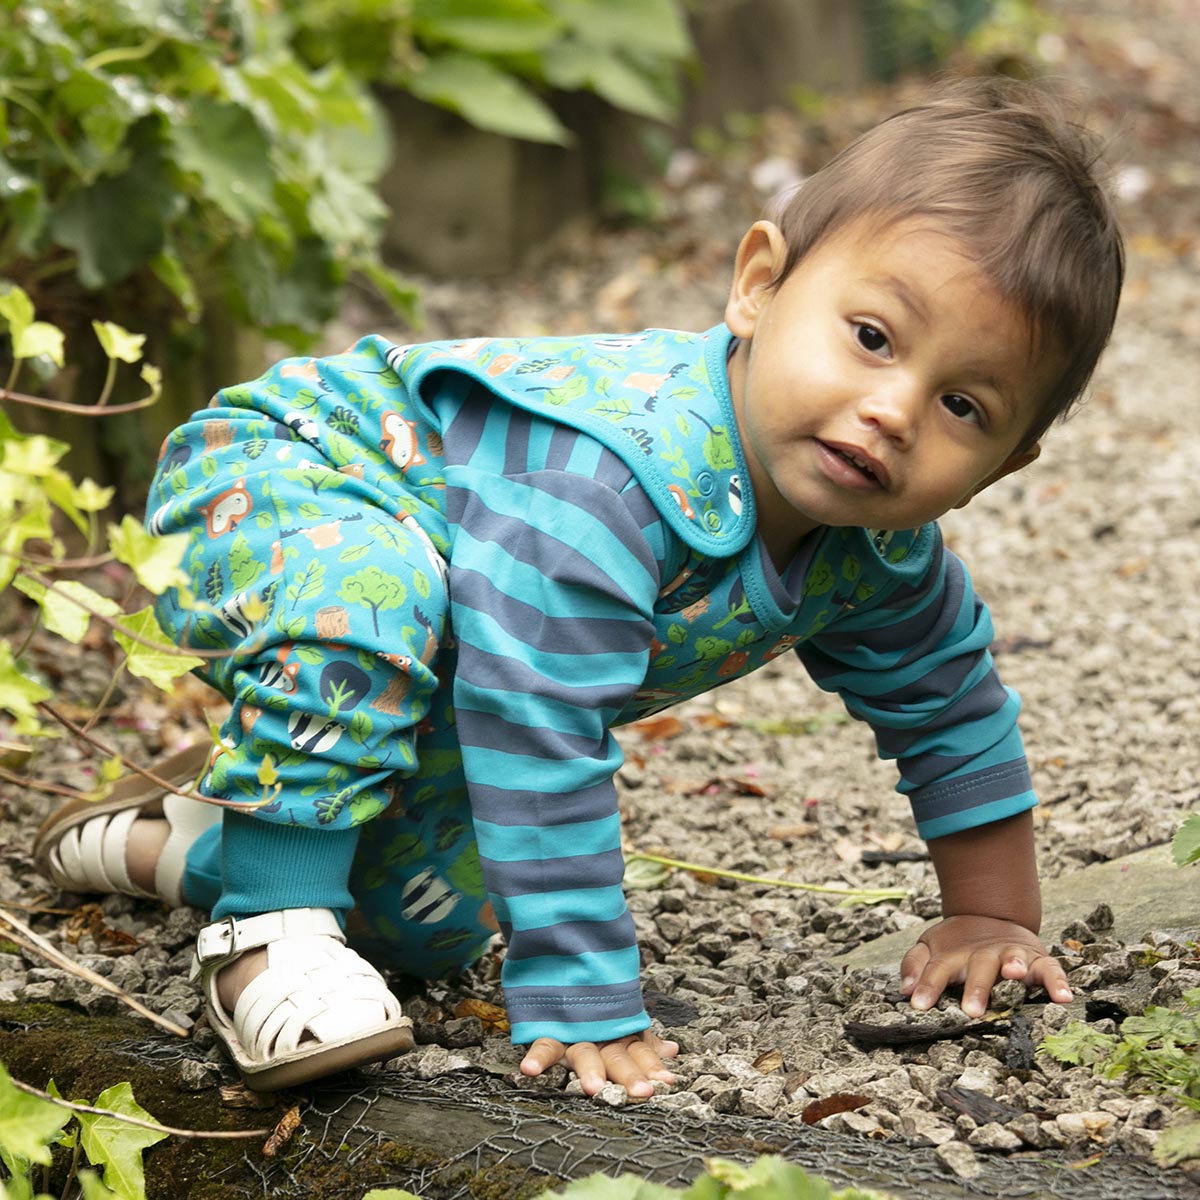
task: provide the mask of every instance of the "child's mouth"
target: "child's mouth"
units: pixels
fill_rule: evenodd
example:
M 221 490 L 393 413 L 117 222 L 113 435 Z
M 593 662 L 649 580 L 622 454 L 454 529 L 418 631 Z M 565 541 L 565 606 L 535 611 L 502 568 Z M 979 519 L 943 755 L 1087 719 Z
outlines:
M 888 487 L 887 477 L 883 470 L 871 460 L 866 459 L 852 449 L 834 443 L 819 442 L 833 475 L 830 478 L 835 478 L 845 486 L 870 490 Z

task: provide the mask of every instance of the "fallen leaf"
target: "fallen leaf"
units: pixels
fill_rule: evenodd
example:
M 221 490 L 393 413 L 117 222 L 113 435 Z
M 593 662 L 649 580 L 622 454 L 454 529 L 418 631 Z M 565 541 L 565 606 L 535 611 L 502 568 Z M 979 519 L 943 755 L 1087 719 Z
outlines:
M 482 1021 L 485 1033 L 504 1034 L 510 1032 L 510 1026 L 506 1011 L 503 1007 L 478 999 L 469 998 L 461 1001 L 454 1007 L 454 1016 L 460 1018 L 477 1017 Z
M 274 1093 L 265 1093 L 252 1091 L 240 1082 L 236 1084 L 221 1086 L 219 1090 L 221 1104 L 226 1107 L 235 1108 L 248 1108 L 260 1110 L 277 1107 L 277 1101 Z
M 789 840 L 795 838 L 813 837 L 819 834 L 820 826 L 810 823 L 775 826 L 768 831 L 768 836 L 773 839 L 780 840 Z
M 753 1067 L 765 1075 L 780 1069 L 783 1064 L 783 1054 L 781 1049 L 773 1048 L 762 1053 L 753 1062 Z
M 801 1122 L 812 1125 L 836 1113 L 853 1111 L 864 1106 L 870 1102 L 869 1097 L 863 1095 L 850 1093 L 837 1093 L 811 1102 L 801 1112 Z
M 647 718 L 632 724 L 631 728 L 646 740 L 663 740 L 675 737 L 684 732 L 684 725 L 677 717 L 671 716 Z
M 300 1107 L 298 1103 L 288 1109 L 264 1144 L 262 1152 L 265 1157 L 273 1157 L 288 1144 L 300 1123 Z

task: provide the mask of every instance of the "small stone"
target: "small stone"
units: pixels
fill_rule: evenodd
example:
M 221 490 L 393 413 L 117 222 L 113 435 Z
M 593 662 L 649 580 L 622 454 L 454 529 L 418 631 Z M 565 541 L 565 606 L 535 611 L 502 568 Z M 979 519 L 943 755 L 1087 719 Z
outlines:
M 215 1063 L 185 1058 L 180 1065 L 178 1086 L 182 1091 L 199 1092 L 216 1086 L 221 1081 L 221 1068 Z
M 1032 1113 L 1023 1113 L 1006 1124 L 1006 1128 L 1016 1135 L 1025 1144 L 1036 1149 L 1044 1148 L 1048 1144 L 1045 1136 L 1040 1129 L 1041 1123 Z
M 1023 1004 L 1027 996 L 1027 990 L 1024 984 L 1019 980 L 1001 980 L 992 987 L 990 1006 L 993 1010 L 1003 1010 L 1016 1008 Z
M 1022 1142 L 1020 1136 L 1003 1125 L 995 1122 L 989 1122 L 972 1131 L 966 1140 L 970 1146 L 992 1151 L 1011 1151 L 1021 1148 Z
M 960 1179 L 975 1179 L 982 1171 L 982 1166 L 970 1146 L 960 1141 L 948 1141 L 936 1147 L 934 1155 L 943 1167 Z
M 605 1084 L 602 1088 L 593 1098 L 597 1101 L 614 1108 L 622 1108 L 628 1106 L 630 1099 L 624 1086 L 610 1082 Z
M 1055 1124 L 1065 1137 L 1068 1144 L 1088 1142 L 1099 1144 L 1107 1144 L 1115 1140 L 1118 1124 L 1117 1119 L 1110 1113 L 1102 1111 L 1063 1113 L 1055 1117 Z
M 924 1110 L 910 1110 L 903 1111 L 899 1116 L 899 1129 L 904 1136 L 917 1142 L 939 1146 L 953 1140 L 955 1136 L 954 1128 L 947 1124 L 934 1114 Z
M 1084 919 L 1084 923 L 1088 928 L 1097 933 L 1111 930 L 1114 925 L 1114 915 L 1110 905 L 1101 901 Z
M 419 1079 L 428 1080 L 441 1075 L 473 1068 L 474 1064 L 470 1059 L 438 1045 L 418 1046 L 403 1056 L 390 1060 L 385 1064 L 387 1069 L 402 1071 Z
M 998 1070 L 994 1062 L 991 1070 L 978 1066 L 969 1066 L 955 1079 L 954 1086 L 981 1093 L 986 1096 L 994 1098 L 997 1088 Z
M 691 1092 L 679 1092 L 659 1095 L 654 1096 L 653 1104 L 686 1112 L 692 1118 L 699 1121 L 711 1121 L 717 1116 L 715 1110 L 698 1096 Z

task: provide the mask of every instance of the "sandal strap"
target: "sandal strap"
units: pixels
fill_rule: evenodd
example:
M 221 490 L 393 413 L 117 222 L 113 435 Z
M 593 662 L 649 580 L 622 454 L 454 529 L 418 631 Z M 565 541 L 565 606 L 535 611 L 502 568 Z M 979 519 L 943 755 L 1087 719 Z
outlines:
M 298 908 L 272 912 L 245 918 L 227 917 L 202 928 L 198 936 L 191 974 L 193 979 L 202 972 L 207 975 L 246 951 L 289 937 L 328 936 L 344 943 L 345 935 L 332 911 L 325 908 Z

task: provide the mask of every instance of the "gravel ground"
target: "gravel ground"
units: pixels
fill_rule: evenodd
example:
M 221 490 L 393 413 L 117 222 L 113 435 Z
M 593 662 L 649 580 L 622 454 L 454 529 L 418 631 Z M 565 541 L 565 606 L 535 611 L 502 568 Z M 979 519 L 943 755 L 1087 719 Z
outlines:
M 1096 1080 L 1088 1068 L 1061 1068 L 1031 1046 L 1075 1016 L 1111 1032 L 1121 1016 L 1200 986 L 1195 936 L 1151 931 L 1135 946 L 1112 940 L 1103 906 L 1069 928 L 1043 931 L 1067 964 L 1079 998 L 1068 1012 L 1010 982 L 994 995 L 995 1022 L 947 1039 L 877 1046 L 846 1034 L 847 1021 L 885 1025 L 915 1019 L 884 974 L 842 970 L 836 952 L 937 913 L 935 880 L 888 765 L 876 761 L 868 734 L 783 660 L 749 680 L 739 681 L 622 736 L 627 758 L 621 777 L 628 847 L 746 873 L 822 884 L 906 887 L 908 900 L 850 909 L 802 892 L 675 872 L 660 887 L 631 890 L 652 1010 L 683 1046 L 677 1087 L 651 1102 L 706 1112 L 811 1119 L 813 1102 L 848 1093 L 866 1101 L 821 1119 L 839 1130 L 937 1145 L 948 1169 L 968 1178 L 979 1154 L 1062 1147 L 1082 1155 L 1111 1147 L 1147 1155 L 1167 1115 L 1161 1103 Z M 1041 460 L 943 523 L 995 613 L 1000 669 L 1025 698 L 1024 730 L 1042 804 L 1036 815 L 1041 869 L 1051 878 L 1167 840 L 1200 798 L 1200 602 L 1193 561 L 1200 516 L 1194 465 L 1200 456 L 1197 198 L 1200 179 L 1200 31 L 1195 0 L 1047 4 L 1063 24 L 1040 43 L 1048 69 L 1092 97 L 1093 124 L 1112 138 L 1131 252 L 1129 282 L 1116 335 L 1085 408 L 1052 435 Z M 663 196 L 664 220 L 653 228 L 574 230 L 529 269 L 500 285 L 424 282 L 427 323 L 420 336 L 556 333 L 657 324 L 701 329 L 719 320 L 733 245 L 789 162 L 807 168 L 914 89 L 907 84 L 834 104 L 815 122 L 777 114 L 715 156 L 677 155 Z M 191 1025 L 201 1011 L 185 971 L 199 916 L 113 897 L 72 917 L 36 914 L 35 927 L 154 1008 Z M 413 989 L 407 1000 L 421 1044 L 395 1067 L 425 1076 L 517 1059 L 514 1051 L 461 1001 L 499 1001 L 496 955 L 448 989 Z M 196 684 L 167 701 L 127 694 L 108 733 L 132 753 L 158 752 L 200 725 L 206 697 Z M 27 858 L 32 832 L 50 802 L 7 789 L 0 894 L 5 905 L 46 903 L 47 893 Z M 30 955 L 0 954 L 0 998 L 70 1000 L 102 1012 L 114 1001 Z M 94 650 L 64 662 L 60 646 L 53 668 L 83 703 L 106 684 L 110 665 Z M 968 1117 L 939 1094 L 952 1086 L 983 1094 L 999 1107 Z M 40 775 L 80 782 L 70 749 L 37 764 Z M 379 322 L 365 306 L 351 306 L 330 345 Z M 921 1025 L 970 1023 L 948 998 Z M 540 1086 L 571 1089 L 563 1072 Z

